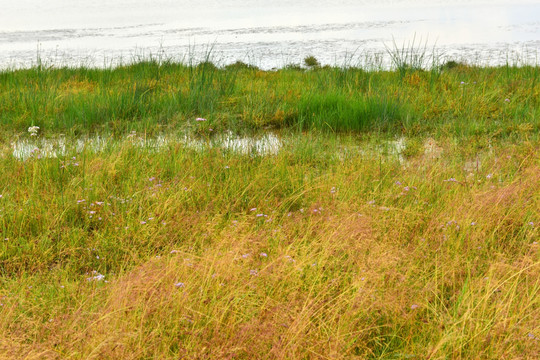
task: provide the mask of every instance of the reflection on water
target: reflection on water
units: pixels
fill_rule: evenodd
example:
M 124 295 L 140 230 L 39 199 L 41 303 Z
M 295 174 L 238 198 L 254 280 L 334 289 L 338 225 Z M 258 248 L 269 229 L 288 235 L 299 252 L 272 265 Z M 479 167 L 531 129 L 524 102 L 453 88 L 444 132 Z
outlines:
M 256 137 L 242 137 L 229 133 L 204 139 L 187 135 L 180 136 L 170 135 L 161 135 L 151 138 L 139 137 L 136 133 L 132 133 L 124 140 L 117 140 L 111 137 L 96 136 L 92 137 L 75 139 L 58 138 L 52 139 L 37 138 L 21 139 L 11 144 L 11 152 L 14 157 L 20 160 L 26 160 L 32 157 L 37 158 L 52 158 L 69 156 L 86 151 L 96 153 L 122 146 L 127 142 L 137 147 L 153 151 L 166 150 L 170 145 L 180 144 L 188 148 L 203 151 L 210 148 L 219 148 L 243 154 L 258 155 L 276 155 L 282 146 L 282 141 L 277 135 L 270 133 Z
M 36 64 L 38 53 L 41 60 L 57 65 L 112 65 L 152 54 L 159 56 L 160 52 L 179 60 L 202 58 L 211 49 L 215 57 L 214 61 L 229 62 L 241 60 L 266 68 L 279 67 L 292 62 L 300 63 L 306 55 L 315 55 L 321 62 L 341 65 L 345 61 L 356 61 L 355 56 L 384 52 L 386 46 L 396 43 L 401 46 L 416 36 L 450 57 L 493 63 L 505 62 L 508 56 L 519 57 L 524 61 L 535 62 L 540 45 L 540 1 L 480 0 L 297 0 L 293 2 L 282 0 L 154 0 L 84 1 L 50 0 L 46 2 L 38 0 L 0 0 L 0 67 Z
M 127 145 L 153 152 L 167 151 L 172 146 L 180 145 L 186 148 L 202 152 L 211 149 L 217 148 L 239 154 L 254 156 L 268 156 L 277 155 L 285 147 L 287 151 L 295 148 L 300 138 L 296 136 L 282 136 L 272 133 L 252 137 L 235 135 L 231 132 L 206 138 L 189 135 L 162 134 L 154 137 L 141 137 L 134 132 L 122 139 L 116 139 L 112 137 L 100 136 L 72 139 L 68 139 L 61 137 L 52 139 L 29 137 L 12 142 L 9 151 L 14 158 L 23 161 L 30 159 L 38 159 L 76 156 L 83 152 L 98 153 L 108 151 L 117 151 Z M 365 143 L 353 145 L 340 145 L 340 151 L 333 151 L 327 156 L 336 157 L 341 161 L 360 155 L 369 158 L 378 158 L 383 157 L 390 160 L 395 159 L 406 166 L 406 158 L 404 154 L 408 140 L 402 136 L 393 140 L 379 141 L 375 143 Z M 437 158 L 443 152 L 433 139 L 426 139 L 424 146 L 424 156 L 429 159 Z M 317 151 L 325 151 L 323 148 Z

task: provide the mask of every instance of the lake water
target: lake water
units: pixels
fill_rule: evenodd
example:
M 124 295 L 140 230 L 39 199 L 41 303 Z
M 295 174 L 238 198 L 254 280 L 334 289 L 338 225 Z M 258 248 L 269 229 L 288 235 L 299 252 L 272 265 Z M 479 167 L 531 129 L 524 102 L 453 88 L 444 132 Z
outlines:
M 536 63 L 540 48 L 540 1 L 390 0 L 294 0 L 142 0 L 0 0 L 0 68 L 34 65 L 39 56 L 46 64 L 106 66 L 150 56 L 165 56 L 184 61 L 203 58 L 210 50 L 214 61 L 228 63 L 240 60 L 268 69 L 301 62 L 307 55 L 315 55 L 323 64 L 361 63 L 368 56 L 385 53 L 385 47 L 408 46 L 415 38 L 415 43 L 450 58 L 467 60 L 482 64 L 500 64 L 507 60 L 532 63 Z

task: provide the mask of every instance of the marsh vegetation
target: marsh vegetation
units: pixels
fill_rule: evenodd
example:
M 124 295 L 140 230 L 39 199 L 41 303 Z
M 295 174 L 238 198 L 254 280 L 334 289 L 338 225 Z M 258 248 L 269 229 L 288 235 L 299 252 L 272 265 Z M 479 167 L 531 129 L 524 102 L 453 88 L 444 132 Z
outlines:
M 28 359 L 148 359 L 152 358 L 325 359 L 351 358 L 366 359 L 469 359 L 536 358 L 539 354 L 540 334 L 539 181 L 540 87 L 538 66 L 486 68 L 457 62 L 432 67 L 396 66 L 391 70 L 320 66 L 312 58 L 304 64 L 269 72 L 241 63 L 221 67 L 208 62 L 193 65 L 151 60 L 111 69 L 37 67 L 0 72 L 0 357 Z M 275 151 L 242 150 L 222 144 L 224 135 L 237 139 L 271 137 L 277 144 Z M 17 156 L 16 148 L 24 143 L 34 147 L 27 156 Z M 44 145 L 62 139 L 61 148 L 47 153 Z M 108 139 L 96 147 L 88 139 Z M 169 136 L 156 147 L 151 139 Z

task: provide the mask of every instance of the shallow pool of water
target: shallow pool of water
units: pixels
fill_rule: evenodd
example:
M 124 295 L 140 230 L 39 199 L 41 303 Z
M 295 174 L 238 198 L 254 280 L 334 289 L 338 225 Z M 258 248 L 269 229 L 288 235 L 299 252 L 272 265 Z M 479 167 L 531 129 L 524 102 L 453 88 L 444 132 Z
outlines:
M 73 138 L 67 138 L 60 136 L 49 138 L 38 136 L 25 135 L 10 143 L 8 148 L 3 149 L 2 154 L 12 156 L 18 160 L 23 161 L 34 159 L 79 157 L 81 153 L 86 152 L 94 153 L 118 151 L 127 145 L 136 147 L 145 151 L 157 152 L 166 151 L 171 148 L 179 145 L 188 149 L 203 152 L 212 149 L 217 149 L 250 156 L 274 156 L 283 151 L 302 152 L 306 151 L 305 147 L 318 146 L 312 144 L 309 140 L 301 139 L 302 135 L 283 135 L 275 133 L 268 133 L 255 136 L 238 136 L 231 132 L 227 132 L 206 138 L 188 133 L 180 134 L 163 134 L 153 137 L 149 137 L 133 132 L 122 138 L 99 135 L 89 137 Z M 404 153 L 407 146 L 407 139 L 403 137 L 393 139 L 359 142 L 339 141 L 328 148 L 313 150 L 332 158 L 342 161 L 360 156 L 379 161 L 397 161 L 407 167 L 407 159 Z M 423 154 L 428 159 L 439 157 L 443 150 L 438 147 L 433 139 L 426 139 Z
M 155 151 L 159 151 L 167 148 L 172 145 L 179 144 L 188 148 L 203 151 L 210 148 L 219 148 L 242 154 L 257 155 L 276 155 L 283 145 L 280 137 L 275 134 L 270 133 L 255 137 L 237 136 L 232 133 L 227 133 L 210 137 L 206 139 L 199 137 L 188 135 L 165 134 L 148 138 L 133 132 L 124 139 L 117 139 L 105 136 L 97 136 L 72 139 L 61 137 L 50 138 L 32 137 L 32 136 L 21 138 L 11 143 L 10 150 L 12 156 L 22 161 L 32 158 L 52 158 L 69 156 L 86 151 L 96 153 L 121 146 L 127 142 L 137 147 Z

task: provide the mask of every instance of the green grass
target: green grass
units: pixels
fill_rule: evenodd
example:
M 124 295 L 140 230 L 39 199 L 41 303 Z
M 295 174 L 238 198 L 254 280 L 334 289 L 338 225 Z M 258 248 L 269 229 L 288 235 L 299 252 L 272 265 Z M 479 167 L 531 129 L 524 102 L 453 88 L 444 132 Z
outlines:
M 215 128 L 240 131 L 287 127 L 331 131 L 382 131 L 396 133 L 443 132 L 448 131 L 466 133 L 476 132 L 510 134 L 519 126 L 528 126 L 538 130 L 540 88 L 538 66 L 483 68 L 456 63 L 452 66 L 435 66 L 428 70 L 413 66 L 398 65 L 398 71 L 367 71 L 359 68 L 317 67 L 305 70 L 284 68 L 278 71 L 262 71 L 239 63 L 220 68 L 209 62 L 193 65 L 168 62 L 148 61 L 112 69 L 66 68 L 39 67 L 16 71 L 4 70 L 0 75 L 0 122 L 3 131 L 23 131 L 34 124 L 46 132 L 84 133 L 105 131 L 120 134 L 133 130 L 152 131 L 157 128 L 183 128 L 197 117 L 206 117 Z
M 169 63 L 144 62 L 113 69 L 70 69 L 38 68 L 0 73 L 0 169 L 0 358 L 33 359 L 406 359 L 535 359 L 539 356 L 540 320 L 540 196 L 538 190 L 540 175 L 537 67 L 482 68 L 460 64 L 428 70 L 367 71 L 356 68 L 283 69 L 272 73 L 237 64 L 222 69 L 207 63 L 193 66 Z M 270 129 L 281 139 L 282 147 L 275 155 L 233 151 L 216 141 L 225 131 L 265 133 Z M 33 155 L 24 161 L 13 156 L 11 142 L 36 140 L 26 130 L 31 125 L 39 126 L 38 139 L 47 140 L 66 134 L 66 152 L 56 157 Z M 200 141 L 201 149 L 176 140 L 158 149 L 138 145 L 137 137 L 186 132 Z M 112 141 L 100 151 L 76 150 L 75 139 L 89 134 L 111 134 Z

